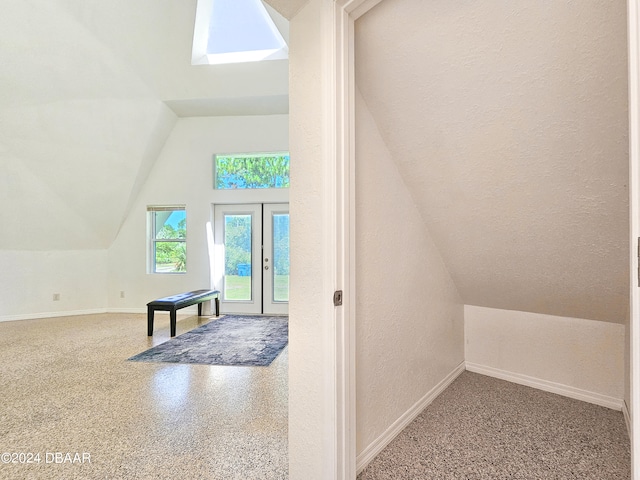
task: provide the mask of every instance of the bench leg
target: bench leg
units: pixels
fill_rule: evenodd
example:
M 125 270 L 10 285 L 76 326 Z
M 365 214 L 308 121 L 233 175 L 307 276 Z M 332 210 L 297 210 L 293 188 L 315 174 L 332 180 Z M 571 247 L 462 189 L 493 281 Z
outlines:
M 172 309 L 170 312 L 170 334 L 173 338 L 176 334 L 176 309 Z
M 216 297 L 215 300 L 215 315 L 218 316 L 219 316 L 219 297 Z
M 202 315 L 202 302 L 197 304 L 198 312 L 198 316 L 201 317 Z
M 154 311 L 153 307 L 149 306 L 148 307 L 148 336 L 152 336 L 153 335 L 154 317 Z

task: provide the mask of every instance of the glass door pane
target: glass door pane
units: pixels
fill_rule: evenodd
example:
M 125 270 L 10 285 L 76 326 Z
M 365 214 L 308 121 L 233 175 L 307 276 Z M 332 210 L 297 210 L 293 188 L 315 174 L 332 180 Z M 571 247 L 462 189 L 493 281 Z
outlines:
M 214 210 L 214 286 L 222 292 L 220 309 L 222 313 L 262 313 L 262 204 L 244 204 L 242 205 L 215 205 Z
M 223 297 L 228 300 L 239 300 L 250 301 L 252 297 L 251 269 L 252 261 L 252 216 L 244 214 L 224 214 L 224 248 L 225 252 L 224 267 L 224 288 Z
M 263 238 L 263 280 L 264 284 L 263 303 L 263 313 L 268 314 L 288 314 L 289 288 L 289 213 L 288 204 L 263 204 L 264 227 Z
M 277 302 L 288 302 L 289 298 L 289 213 L 284 214 L 274 214 L 272 218 L 273 224 L 273 300 Z

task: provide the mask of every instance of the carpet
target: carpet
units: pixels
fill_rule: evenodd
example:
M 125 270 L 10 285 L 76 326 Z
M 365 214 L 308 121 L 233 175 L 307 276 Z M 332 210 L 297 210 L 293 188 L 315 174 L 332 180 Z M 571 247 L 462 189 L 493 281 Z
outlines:
M 288 316 L 261 316 L 227 315 L 153 347 L 128 359 L 130 361 L 180 363 L 237 366 L 268 366 L 275 359 L 288 343 Z
M 515 480 L 629 480 L 631 471 L 629 438 L 622 412 L 471 372 L 465 371 L 429 405 L 366 466 L 356 480 L 420 480 L 424 479 Z

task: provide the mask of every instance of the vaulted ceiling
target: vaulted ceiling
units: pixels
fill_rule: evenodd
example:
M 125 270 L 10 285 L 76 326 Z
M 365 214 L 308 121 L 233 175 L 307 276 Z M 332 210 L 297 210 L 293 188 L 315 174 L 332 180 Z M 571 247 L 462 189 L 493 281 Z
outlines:
M 288 67 L 287 60 L 216 66 L 191 66 L 191 52 L 196 0 L 112 0 L 105 2 L 78 0 L 10 0 L 4 3 L 0 20 L 0 86 L 0 199 L 5 207 L 0 212 L 0 221 L 6 234 L 0 239 L 1 249 L 79 249 L 108 247 L 117 234 L 130 206 L 178 117 L 196 115 L 287 113 Z M 279 25 L 287 24 L 280 16 Z
M 356 82 L 466 304 L 619 322 L 626 322 L 628 298 L 628 157 L 626 1 L 568 0 L 545 2 L 490 0 L 454 2 L 446 0 L 384 0 L 356 22 Z
M 623 322 L 628 302 L 628 217 L 626 11 L 625 0 L 563 0 L 544 2 L 493 0 L 453 2 L 442 0 L 384 0 L 356 22 L 356 83 L 453 277 L 465 304 Z M 282 113 L 287 111 L 288 66 L 286 61 L 195 67 L 190 64 L 196 0 L 113 0 L 106 2 L 79 0 L 8 0 L 0 17 L 0 199 L 0 222 L 7 233 L 0 238 L 0 248 L 34 250 L 108 248 L 179 116 Z M 292 18 L 307 0 L 267 0 L 284 18 Z

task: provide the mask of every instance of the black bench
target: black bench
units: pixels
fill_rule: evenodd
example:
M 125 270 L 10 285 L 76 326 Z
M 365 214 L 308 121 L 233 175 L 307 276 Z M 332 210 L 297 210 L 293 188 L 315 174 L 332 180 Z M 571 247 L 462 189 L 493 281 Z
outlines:
M 155 311 L 170 311 L 170 325 L 171 337 L 176 336 L 176 310 L 196 304 L 198 305 L 198 316 L 202 316 L 202 303 L 215 298 L 215 314 L 219 317 L 219 296 L 220 292 L 217 290 L 197 290 L 154 300 L 147 304 L 148 316 L 148 336 L 152 336 L 153 332 L 154 316 Z

